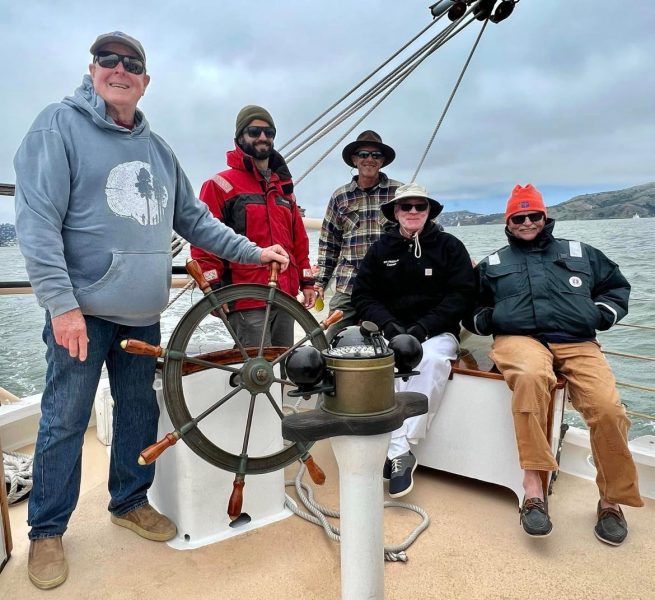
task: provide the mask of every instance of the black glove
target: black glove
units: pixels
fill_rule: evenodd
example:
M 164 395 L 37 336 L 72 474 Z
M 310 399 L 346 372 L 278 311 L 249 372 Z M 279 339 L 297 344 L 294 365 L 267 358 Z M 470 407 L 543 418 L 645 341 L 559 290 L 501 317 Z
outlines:
M 406 333 L 406 329 L 396 321 L 390 321 L 383 327 L 384 337 L 388 340 L 390 340 L 397 335 Z
M 420 343 L 424 342 L 428 338 L 428 334 L 425 328 L 421 324 L 417 323 L 412 325 L 408 328 L 406 332 L 411 335 L 417 338 Z

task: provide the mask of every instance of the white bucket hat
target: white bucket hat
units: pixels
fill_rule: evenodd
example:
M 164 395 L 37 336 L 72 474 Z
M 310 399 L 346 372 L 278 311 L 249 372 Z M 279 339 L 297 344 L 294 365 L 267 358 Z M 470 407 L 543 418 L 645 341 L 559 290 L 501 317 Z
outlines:
M 385 217 L 390 221 L 397 222 L 394 212 L 394 207 L 395 203 L 404 199 L 414 198 L 418 198 L 427 200 L 430 206 L 428 221 L 435 218 L 443 211 L 443 205 L 428 196 L 426 188 L 414 183 L 410 183 L 399 186 L 396 191 L 394 198 L 381 206 L 381 210 Z

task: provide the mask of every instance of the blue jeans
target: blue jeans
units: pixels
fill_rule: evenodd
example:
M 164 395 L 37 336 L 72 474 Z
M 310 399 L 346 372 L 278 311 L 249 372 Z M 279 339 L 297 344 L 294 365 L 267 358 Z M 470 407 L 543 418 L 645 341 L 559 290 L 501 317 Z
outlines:
M 29 496 L 28 523 L 31 527 L 30 539 L 59 536 L 64 533 L 79 496 L 81 473 L 82 447 L 103 365 L 106 362 L 114 404 L 113 413 L 113 437 L 108 485 L 111 498 L 108 509 L 114 514 L 121 515 L 147 503 L 147 492 L 154 478 L 155 466 L 139 466 L 137 460 L 140 452 L 156 441 L 159 410 L 153 386 L 156 358 L 129 354 L 120 347 L 121 340 L 133 337 L 154 345 L 160 344 L 160 323 L 143 327 L 124 326 L 94 317 L 85 316 L 89 341 L 88 356 L 85 362 L 70 357 L 67 350 L 55 342 L 48 312 L 42 338 L 47 346 L 46 357 L 47 365 L 46 384 L 41 403 L 42 411 L 33 464 L 33 488 Z

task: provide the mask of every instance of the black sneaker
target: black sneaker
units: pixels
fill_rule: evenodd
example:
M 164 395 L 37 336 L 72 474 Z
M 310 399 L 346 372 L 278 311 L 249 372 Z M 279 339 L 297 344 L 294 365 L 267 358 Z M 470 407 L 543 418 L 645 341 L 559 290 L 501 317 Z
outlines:
M 387 458 L 386 457 L 385 462 L 383 468 L 383 478 L 386 482 L 390 480 L 391 472 L 391 459 Z
M 627 523 L 622 512 L 621 507 L 617 510 L 613 508 L 602 508 L 599 500 L 597 508 L 597 523 L 594 529 L 595 536 L 602 542 L 612 545 L 617 546 L 623 543 L 627 536 L 628 532 Z
M 417 466 L 417 462 L 410 450 L 408 452 L 390 460 L 390 464 L 389 497 L 394 498 L 401 497 L 411 492 L 413 485 L 413 473 Z
M 549 535 L 552 530 L 552 524 L 548 515 L 547 502 L 536 497 L 528 499 L 524 498 L 522 506 L 519 510 L 520 514 L 520 522 L 525 532 L 529 535 L 535 537 L 544 537 Z

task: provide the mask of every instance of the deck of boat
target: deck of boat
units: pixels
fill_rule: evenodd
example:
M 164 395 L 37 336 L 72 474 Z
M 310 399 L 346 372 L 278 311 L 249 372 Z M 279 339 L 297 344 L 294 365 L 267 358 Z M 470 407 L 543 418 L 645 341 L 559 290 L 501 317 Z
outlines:
M 419 467 L 414 491 L 402 500 L 419 505 L 430 513 L 431 525 L 407 551 L 409 562 L 385 564 L 385 599 L 484 598 L 646 599 L 654 596 L 653 558 L 655 554 L 655 501 L 647 499 L 645 509 L 624 509 L 631 529 L 626 544 L 617 548 L 598 543 L 593 534 L 597 496 L 594 484 L 562 473 L 549 500 L 555 530 L 547 539 L 532 539 L 524 534 L 519 524 L 515 497 L 510 490 Z M 65 585 L 45 593 L 33 587 L 26 575 L 28 545 L 25 502 L 9 508 L 14 546 L 13 554 L 0 577 L 0 599 L 62 598 L 81 599 L 220 598 L 224 600 L 335 599 L 340 597 L 339 546 L 328 540 L 322 529 L 294 516 L 246 534 L 195 550 L 177 551 L 164 544 L 143 540 L 130 531 L 111 524 L 106 508 L 108 497 L 106 481 L 108 462 L 106 448 L 97 441 L 94 428 L 88 431 L 84 449 L 82 495 L 63 540 L 71 572 Z M 332 507 L 338 507 L 338 474 L 329 442 L 319 442 L 311 452 L 329 477 L 324 487 L 316 490 L 317 501 Z M 420 520 L 417 514 L 390 508 L 385 511 L 385 535 L 387 543 L 399 543 Z M 216 497 L 216 511 L 226 511 L 227 497 Z M 295 466 L 288 469 L 288 479 L 295 474 Z

